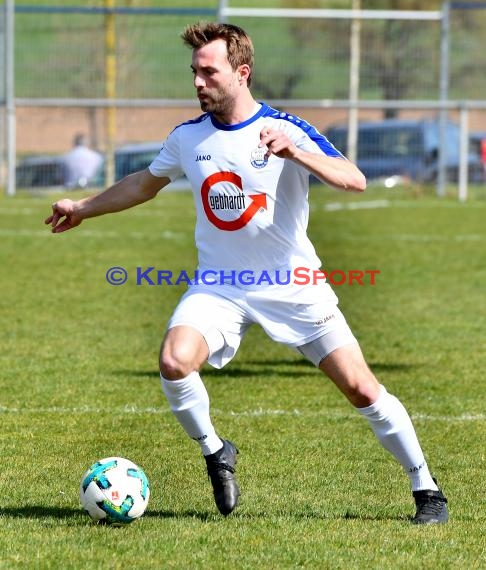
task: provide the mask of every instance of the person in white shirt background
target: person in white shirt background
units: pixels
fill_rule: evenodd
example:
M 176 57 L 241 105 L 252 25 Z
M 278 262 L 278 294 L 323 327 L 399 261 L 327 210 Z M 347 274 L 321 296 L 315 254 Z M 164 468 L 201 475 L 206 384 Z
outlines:
M 73 148 L 63 156 L 63 164 L 65 172 L 65 180 L 64 185 L 68 188 L 86 188 L 96 175 L 103 161 L 102 155 L 88 146 L 87 137 L 82 134 L 78 134 L 74 137 Z

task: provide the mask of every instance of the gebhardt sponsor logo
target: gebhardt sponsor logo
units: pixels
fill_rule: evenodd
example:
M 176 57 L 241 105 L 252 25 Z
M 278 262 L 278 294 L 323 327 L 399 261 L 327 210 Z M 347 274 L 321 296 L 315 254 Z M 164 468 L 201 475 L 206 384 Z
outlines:
M 245 195 L 241 192 L 237 195 L 232 195 L 230 196 L 225 194 L 221 195 L 210 195 L 209 198 L 210 205 L 213 210 L 245 210 Z
M 262 209 L 267 209 L 266 194 L 253 194 L 245 195 L 243 188 L 241 177 L 232 172 L 227 171 L 225 172 L 217 172 L 207 177 L 201 186 L 201 198 L 204 211 L 209 221 L 217 228 L 224 231 L 235 231 L 240 229 L 247 225 L 254 216 Z M 229 183 L 235 186 L 235 194 L 231 195 L 226 194 L 210 193 L 218 183 Z M 240 214 L 234 219 L 226 220 L 219 217 L 216 213 L 222 210 L 234 210 Z

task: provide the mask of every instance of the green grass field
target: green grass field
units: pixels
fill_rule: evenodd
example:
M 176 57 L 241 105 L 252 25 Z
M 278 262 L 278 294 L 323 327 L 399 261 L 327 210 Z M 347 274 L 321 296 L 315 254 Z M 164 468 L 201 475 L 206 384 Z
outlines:
M 0 198 L 1 273 L 0 514 L 0 568 L 44 569 L 207 568 L 223 569 L 358 568 L 486 568 L 486 445 L 485 380 L 486 189 L 464 204 L 407 189 L 393 191 L 370 188 L 364 196 L 347 196 L 318 186 L 312 190 L 310 233 L 327 269 L 380 269 L 375 285 L 335 287 L 345 314 L 360 340 L 367 359 L 382 382 L 403 401 L 412 416 L 428 460 L 450 501 L 450 524 L 417 529 L 408 522 L 414 510 L 407 477 L 377 443 L 369 428 L 331 384 L 295 353 L 268 340 L 259 328 L 251 329 L 235 360 L 222 371 L 203 370 L 217 430 L 240 447 L 238 474 L 242 493 L 241 506 L 226 520 L 217 513 L 198 447 L 188 440 L 168 410 L 160 389 L 157 365 L 159 344 L 167 321 L 183 289 L 179 287 L 135 285 L 135 267 L 178 270 L 194 268 L 192 197 L 186 193 L 167 193 L 131 211 L 88 221 L 72 232 L 54 237 L 42 223 L 56 195 Z M 145 516 L 127 528 L 95 526 L 78 506 L 78 486 L 84 470 L 96 459 L 111 455 L 125 456 L 143 466 L 151 482 L 152 498 Z M 108 284 L 104 275 L 111 266 L 122 266 L 130 273 L 127 284 L 116 287 Z

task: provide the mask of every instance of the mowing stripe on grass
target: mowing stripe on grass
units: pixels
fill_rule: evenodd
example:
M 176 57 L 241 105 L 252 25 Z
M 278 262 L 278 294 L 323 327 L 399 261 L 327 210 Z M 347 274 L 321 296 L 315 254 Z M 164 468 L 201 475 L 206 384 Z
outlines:
M 11 207 L 13 208 L 0 208 L 0 215 L 13 216 L 11 215 L 22 216 L 31 216 L 38 213 L 37 209 L 26 207 L 17 208 Z M 148 217 L 155 218 L 159 213 L 166 214 L 165 210 L 158 208 L 153 208 L 150 210 L 144 209 L 132 210 L 130 213 L 131 216 L 138 217 Z
M 5 215 L 9 216 L 16 215 L 21 215 L 30 216 L 38 211 L 31 208 L 17 208 L 11 207 L 13 208 L 0 208 L 0 215 Z
M 411 234 L 393 234 L 385 236 L 388 241 L 405 241 L 422 243 L 439 242 L 445 243 L 446 241 L 461 242 L 465 242 L 486 241 L 486 235 L 477 234 L 443 235 Z M 79 237 L 90 238 L 107 238 L 118 239 L 123 238 L 144 239 L 149 236 L 153 238 L 157 236 L 154 232 L 125 232 L 83 229 L 78 234 Z M 43 230 L 10 229 L 0 229 L 0 237 L 49 237 L 53 234 L 47 229 Z M 164 239 L 177 240 L 192 239 L 192 236 L 181 232 L 175 232 L 168 230 L 163 230 L 158 236 Z M 376 236 L 367 236 L 365 241 L 383 241 L 383 236 L 378 235 Z M 347 237 L 343 235 L 339 241 L 355 240 L 354 236 Z
M 163 415 L 173 413 L 167 408 L 141 408 L 130 406 L 108 409 L 107 407 L 99 408 L 89 406 L 75 407 L 44 407 L 22 408 L 0 406 L 0 413 L 11 414 L 90 414 L 94 413 L 131 414 L 159 414 Z M 354 412 L 349 413 L 336 411 L 330 412 L 325 410 L 310 412 L 306 412 L 296 409 L 290 410 L 257 408 L 252 410 L 232 411 L 227 411 L 216 409 L 212 410 L 212 415 L 218 416 L 243 417 L 282 416 L 315 417 L 325 417 L 333 419 L 352 419 L 358 417 Z M 462 414 L 455 416 L 422 414 L 418 413 L 411 416 L 413 420 L 449 422 L 486 422 L 486 414 Z
M 316 208 L 311 199 L 310 206 L 311 211 L 318 209 L 331 212 L 336 211 L 355 211 L 371 209 L 386 208 L 426 209 L 432 209 L 436 210 L 442 208 L 450 209 L 459 207 L 456 202 L 447 201 L 443 202 L 435 201 L 423 201 L 419 200 L 415 201 L 392 199 L 394 200 L 382 199 L 377 200 L 361 201 L 356 201 L 328 202 L 322 207 Z M 474 202 L 474 208 L 481 208 L 486 206 L 485 202 Z
M 326 204 L 324 208 L 325 211 L 352 210 L 359 210 L 368 209 L 383 208 L 390 207 L 391 204 L 389 200 L 372 200 L 374 201 L 352 202 L 335 202 Z
M 402 241 L 425 242 L 425 243 L 432 242 L 439 242 L 452 241 L 456 242 L 473 241 L 482 241 L 486 239 L 486 235 L 476 234 L 452 235 L 447 236 L 441 235 L 413 234 L 399 234 L 395 235 L 391 234 L 386 239 L 397 241 Z
M 77 235 L 81 237 L 92 238 L 112 238 L 117 239 L 124 238 L 145 239 L 148 237 L 152 237 L 157 236 L 156 232 L 124 232 L 97 230 L 87 230 L 83 229 Z M 47 228 L 43 230 L 6 229 L 0 229 L 0 237 L 49 237 L 53 235 Z M 160 232 L 158 236 L 164 239 L 177 240 L 186 239 L 187 235 L 181 232 L 175 232 L 167 230 Z

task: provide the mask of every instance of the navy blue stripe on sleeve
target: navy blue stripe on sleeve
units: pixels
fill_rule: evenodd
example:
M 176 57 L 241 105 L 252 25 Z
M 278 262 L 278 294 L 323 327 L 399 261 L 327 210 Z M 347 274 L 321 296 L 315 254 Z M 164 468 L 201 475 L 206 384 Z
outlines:
M 330 141 L 313 126 L 303 119 L 279 110 L 266 106 L 267 108 L 264 116 L 269 116 L 273 118 L 285 120 L 290 122 L 305 132 L 310 139 L 317 144 L 324 154 L 332 157 L 345 158 L 339 150 L 334 147 Z

